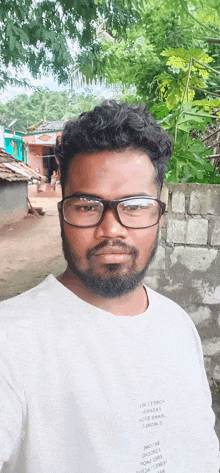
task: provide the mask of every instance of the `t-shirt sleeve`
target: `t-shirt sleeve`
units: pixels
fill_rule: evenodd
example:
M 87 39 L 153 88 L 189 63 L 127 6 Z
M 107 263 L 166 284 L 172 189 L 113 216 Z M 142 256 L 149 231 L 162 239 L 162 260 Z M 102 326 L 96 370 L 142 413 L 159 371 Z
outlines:
M 19 373 L 19 366 L 17 356 L 8 338 L 2 329 L 0 327 L 0 471 L 4 471 L 3 468 L 12 457 L 16 457 L 16 453 L 18 449 L 23 436 L 23 425 L 25 418 L 25 397 L 21 382 L 21 376 Z

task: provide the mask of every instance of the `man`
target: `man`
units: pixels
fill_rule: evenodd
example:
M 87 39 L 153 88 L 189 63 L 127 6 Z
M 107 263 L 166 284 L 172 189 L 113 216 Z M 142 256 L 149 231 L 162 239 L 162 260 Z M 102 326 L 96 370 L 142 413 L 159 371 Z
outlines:
M 37 287 L 3 303 L 0 318 L 2 363 L 1 368 L 2 384 L 0 396 L 0 451 L 2 472 L 31 473 L 218 473 L 219 463 L 218 441 L 214 432 L 214 415 L 211 409 L 211 397 L 203 365 L 201 343 L 191 319 L 178 305 L 143 285 L 143 278 L 155 251 L 159 228 L 166 205 L 159 200 L 165 168 L 171 153 L 171 141 L 166 132 L 161 129 L 143 107 L 112 101 L 83 114 L 75 121 L 68 122 L 56 147 L 56 155 L 59 160 L 63 198 L 59 205 L 59 212 L 64 254 L 67 261 L 67 270 L 56 279 L 51 275 Z

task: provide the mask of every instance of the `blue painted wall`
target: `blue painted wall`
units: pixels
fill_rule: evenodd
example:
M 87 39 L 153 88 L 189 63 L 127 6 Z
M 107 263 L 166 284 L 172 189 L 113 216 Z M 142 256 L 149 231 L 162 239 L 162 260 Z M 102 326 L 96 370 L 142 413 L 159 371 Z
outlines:
M 11 130 L 4 129 L 5 149 L 5 151 L 9 153 L 16 159 L 25 162 L 27 165 L 27 151 L 26 151 L 24 142 L 22 140 L 23 133 L 19 132 L 15 132 L 15 134 L 11 134 Z

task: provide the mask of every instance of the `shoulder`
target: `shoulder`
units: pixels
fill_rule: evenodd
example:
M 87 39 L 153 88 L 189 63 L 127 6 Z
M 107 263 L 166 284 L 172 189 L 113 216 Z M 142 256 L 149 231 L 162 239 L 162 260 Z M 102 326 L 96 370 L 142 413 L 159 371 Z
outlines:
M 37 286 L 19 295 L 9 299 L 0 302 L 0 324 L 15 324 L 25 320 L 31 319 L 33 321 L 38 316 L 43 316 L 47 310 L 49 306 L 49 302 L 52 295 L 54 291 L 53 288 L 53 280 L 55 279 L 51 274 L 41 283 Z
M 200 362 L 202 365 L 203 354 L 201 340 L 194 323 L 186 311 L 175 302 L 167 297 L 158 293 L 155 291 L 145 286 L 147 290 L 149 301 L 149 307 L 153 313 L 154 320 L 156 320 L 156 325 L 158 329 L 163 332 L 165 336 L 170 337 L 179 341 L 185 345 L 185 350 L 188 345 L 188 349 L 193 349 L 197 357 L 199 355 Z
M 62 328 L 62 311 L 57 302 L 60 296 L 56 279 L 51 274 L 41 283 L 37 286 L 13 298 L 0 302 L 0 345 L 4 354 L 5 358 L 12 360 L 17 359 L 20 364 L 26 366 L 36 355 L 40 356 L 42 348 L 45 344 L 45 340 L 49 337 L 53 339 Z
M 150 301 L 153 303 L 158 305 L 159 306 L 163 306 L 164 309 L 168 308 L 168 307 L 176 310 L 185 312 L 184 309 L 182 309 L 180 305 L 171 299 L 159 293 L 145 285 L 144 285 L 147 291 L 149 299 L 149 303 Z
M 161 317 L 165 324 L 170 323 L 176 325 L 176 324 L 181 325 L 187 326 L 194 329 L 194 324 L 190 317 L 184 309 L 178 304 L 174 301 L 167 297 L 157 292 L 150 288 L 145 286 L 148 294 L 149 302 L 149 306 L 153 310 L 157 312 L 157 317 Z

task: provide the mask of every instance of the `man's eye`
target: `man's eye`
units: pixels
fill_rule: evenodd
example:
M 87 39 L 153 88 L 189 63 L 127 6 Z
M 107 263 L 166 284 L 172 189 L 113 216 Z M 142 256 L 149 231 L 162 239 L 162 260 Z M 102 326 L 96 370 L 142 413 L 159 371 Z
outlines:
M 97 206 L 87 205 L 77 205 L 79 206 L 75 206 L 75 210 L 77 211 L 86 212 L 97 211 L 98 209 L 98 207 Z
M 134 211 L 140 209 L 140 206 L 135 205 L 132 205 L 124 207 L 124 209 L 130 211 Z
M 144 210 L 148 208 L 148 205 L 127 205 L 129 206 L 124 206 L 124 210 L 127 211 L 139 211 Z

